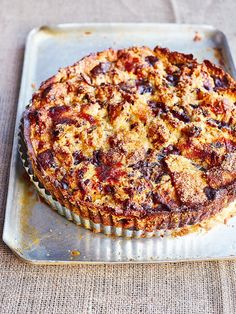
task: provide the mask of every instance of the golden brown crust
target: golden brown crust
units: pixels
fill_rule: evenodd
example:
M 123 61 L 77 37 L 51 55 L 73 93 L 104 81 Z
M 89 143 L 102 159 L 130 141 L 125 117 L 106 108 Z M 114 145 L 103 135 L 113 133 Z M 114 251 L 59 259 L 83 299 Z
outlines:
M 198 222 L 215 214 L 235 198 L 236 166 L 236 83 L 228 74 L 208 61 L 200 65 L 193 56 L 170 51 L 164 48 L 157 47 L 153 50 L 146 47 L 134 47 L 117 51 L 110 49 L 84 58 L 72 66 L 62 69 L 54 76 L 43 83 L 33 97 L 31 106 L 24 112 L 24 136 L 34 173 L 46 189 L 61 203 L 75 212 L 97 223 L 151 231 L 155 229 L 171 229 Z

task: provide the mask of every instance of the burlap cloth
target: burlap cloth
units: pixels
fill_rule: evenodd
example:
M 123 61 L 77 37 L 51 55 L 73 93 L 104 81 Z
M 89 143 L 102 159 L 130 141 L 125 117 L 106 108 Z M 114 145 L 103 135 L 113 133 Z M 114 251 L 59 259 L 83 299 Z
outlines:
M 181 313 L 236 313 L 236 261 L 184 263 L 153 265 L 81 266 L 64 267 L 60 266 L 30 266 L 18 260 L 4 244 L 0 241 L 0 313 Z M 30 29 L 39 25 L 51 23 L 80 22 L 120 22 L 125 21 L 203 23 L 212 24 L 226 32 L 234 54 L 236 50 L 236 0 L 219 1 L 207 0 L 180 1 L 176 0 L 142 0 L 70 1 L 62 0 L 18 1 L 0 0 L 0 6 L 0 79 L 0 176 L 0 213 L 1 229 L 3 224 L 11 148 L 17 102 L 20 82 L 25 38 Z

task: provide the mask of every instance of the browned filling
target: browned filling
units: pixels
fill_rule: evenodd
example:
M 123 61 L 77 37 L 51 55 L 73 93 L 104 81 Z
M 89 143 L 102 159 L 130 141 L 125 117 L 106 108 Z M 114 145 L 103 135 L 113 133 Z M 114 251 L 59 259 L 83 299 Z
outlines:
M 234 80 L 222 70 L 214 66 L 208 61 L 200 65 L 191 55 L 185 55 L 159 48 L 152 50 L 145 47 L 139 48 L 135 47 L 118 51 L 110 50 L 86 57 L 73 66 L 60 70 L 57 75 L 42 84 L 33 97 L 32 105 L 25 113 L 25 135 L 34 169 L 42 182 L 51 193 L 75 206 L 81 206 L 81 200 L 99 209 L 103 208 L 118 216 L 137 217 L 146 217 L 160 213 L 199 212 L 199 221 L 201 210 L 215 203 L 219 208 L 225 205 L 223 199 L 231 200 L 235 197 L 236 165 L 236 85 Z

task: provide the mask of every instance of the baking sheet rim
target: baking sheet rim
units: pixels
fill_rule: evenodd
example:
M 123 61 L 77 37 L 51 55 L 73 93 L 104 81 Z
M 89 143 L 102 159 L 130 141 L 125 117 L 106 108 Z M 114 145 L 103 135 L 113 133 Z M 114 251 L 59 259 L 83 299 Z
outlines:
M 88 264 L 110 264 L 141 263 L 145 263 L 156 264 L 154 263 L 184 262 L 224 260 L 231 260 L 236 258 L 236 255 L 210 258 L 189 258 L 170 260 L 155 260 L 141 261 L 137 260 L 125 261 L 91 261 L 73 260 L 69 261 L 45 260 L 33 260 L 28 259 L 19 253 L 19 249 L 15 248 L 8 240 L 7 233 L 7 229 L 10 223 L 9 214 L 10 199 L 9 192 L 11 189 L 11 179 L 13 175 L 16 159 L 18 156 L 17 150 L 18 142 L 18 130 L 20 122 L 21 114 L 20 104 L 23 103 L 27 78 L 29 74 L 28 67 L 31 46 L 30 45 L 34 35 L 39 31 L 46 27 L 49 28 L 57 28 L 64 29 L 88 27 L 113 26 L 121 26 L 125 27 L 130 26 L 151 26 L 153 25 L 163 27 L 178 27 L 196 29 L 206 30 L 218 32 L 223 36 L 230 63 L 232 70 L 232 74 L 236 79 L 236 71 L 227 39 L 224 33 L 211 25 L 203 24 L 155 23 L 138 22 L 124 23 L 118 23 L 67 23 L 47 25 L 33 28 L 27 35 L 21 79 L 21 83 L 15 124 L 11 158 L 7 193 L 5 214 L 2 238 L 5 243 L 12 251 L 16 255 L 27 263 L 41 265 Z

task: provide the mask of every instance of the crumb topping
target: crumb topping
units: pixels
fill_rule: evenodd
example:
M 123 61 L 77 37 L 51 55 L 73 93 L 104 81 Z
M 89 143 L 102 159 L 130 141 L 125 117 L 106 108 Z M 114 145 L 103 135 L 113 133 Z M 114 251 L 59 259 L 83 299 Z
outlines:
M 141 217 L 162 211 L 182 211 L 207 205 L 215 199 L 223 188 L 236 180 L 236 82 L 221 69 L 206 61 L 200 64 L 190 55 L 182 54 L 158 47 L 153 50 L 146 47 L 134 47 L 115 51 L 111 49 L 85 57 L 74 65 L 60 70 L 57 74 L 43 83 L 32 99 L 32 105 L 24 113 L 25 129 L 25 137 L 31 144 L 30 157 L 34 165 L 50 185 L 52 192 L 58 190 L 67 201 L 76 206 L 83 202 L 105 207 L 114 213 Z

